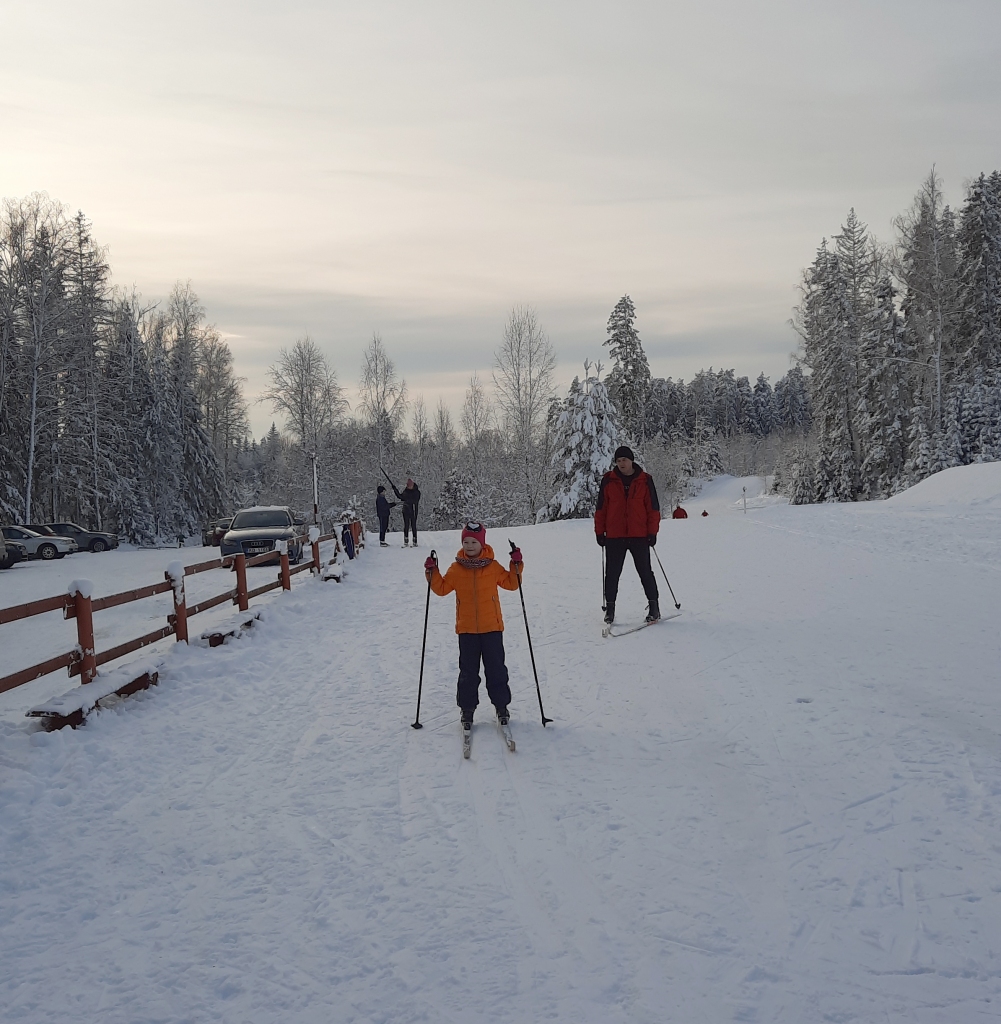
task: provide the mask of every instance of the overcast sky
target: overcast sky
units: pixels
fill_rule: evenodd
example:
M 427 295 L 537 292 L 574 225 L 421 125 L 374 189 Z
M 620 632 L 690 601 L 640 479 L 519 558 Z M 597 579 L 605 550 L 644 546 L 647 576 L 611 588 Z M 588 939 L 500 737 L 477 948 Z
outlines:
M 802 269 L 852 206 L 883 240 L 934 163 L 954 204 L 970 176 L 1001 167 L 1001 5 L 1000 0 L 791 2 L 746 0 L 627 2 L 294 2 L 0 2 L 0 194 L 18 197 L 40 190 L 87 214 L 109 252 L 116 283 L 160 299 L 177 279 L 189 279 L 232 349 L 252 400 L 279 348 L 308 332 L 324 349 L 354 400 L 362 350 L 377 329 L 413 393 L 458 407 L 470 373 L 486 375 L 512 305 L 532 303 L 555 346 L 565 384 L 585 358 L 601 358 L 607 315 L 621 294 L 630 293 L 654 374 L 687 377 L 709 364 L 776 378 L 786 371 L 796 340 L 787 324 Z M 272 421 L 267 407 L 251 405 L 256 435 Z

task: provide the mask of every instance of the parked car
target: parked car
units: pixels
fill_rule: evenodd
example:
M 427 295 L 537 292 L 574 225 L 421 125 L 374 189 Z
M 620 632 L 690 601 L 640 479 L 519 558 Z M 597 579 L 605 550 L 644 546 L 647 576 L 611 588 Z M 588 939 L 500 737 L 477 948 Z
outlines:
M 202 540 L 203 546 L 219 546 L 222 538 L 230 527 L 233 520 L 232 516 L 216 520 L 203 528 L 202 533 Z
M 86 530 L 75 523 L 69 522 L 44 524 L 52 535 L 73 539 L 81 550 L 85 549 L 95 552 L 102 552 L 111 548 L 116 548 L 120 545 L 117 535 L 104 532 Z
M 275 561 L 279 558 L 276 548 L 278 540 L 288 541 L 289 560 L 296 564 L 301 560 L 303 544 L 297 536 L 292 514 L 287 506 L 261 506 L 241 510 L 234 516 L 230 528 L 221 539 L 220 552 L 223 557 L 243 552 L 248 558 L 275 550 Z
M 17 541 L 11 540 L 7 540 L 0 535 L 0 569 L 5 569 L 9 568 L 18 562 L 27 559 L 27 551 L 23 544 Z
M 69 538 L 51 535 L 43 535 L 25 527 L 15 526 L 5 526 L 0 528 L 5 539 L 20 542 L 26 549 L 29 558 L 39 558 L 43 560 L 49 560 L 63 557 L 78 550 L 78 546 L 75 540 Z

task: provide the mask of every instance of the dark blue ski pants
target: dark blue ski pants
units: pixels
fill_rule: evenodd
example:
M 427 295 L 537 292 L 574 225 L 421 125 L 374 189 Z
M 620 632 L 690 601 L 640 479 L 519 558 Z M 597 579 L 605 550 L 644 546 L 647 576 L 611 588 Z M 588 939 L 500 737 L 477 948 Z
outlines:
M 389 525 L 390 517 L 388 512 L 384 515 L 378 515 L 380 532 L 380 543 L 384 543 Z
M 511 693 L 508 683 L 509 677 L 505 662 L 502 630 L 485 633 L 458 633 L 459 649 L 459 671 L 457 691 L 457 703 L 460 708 L 476 708 L 479 702 L 480 664 L 482 658 L 488 697 L 496 707 L 505 707 L 511 702 Z

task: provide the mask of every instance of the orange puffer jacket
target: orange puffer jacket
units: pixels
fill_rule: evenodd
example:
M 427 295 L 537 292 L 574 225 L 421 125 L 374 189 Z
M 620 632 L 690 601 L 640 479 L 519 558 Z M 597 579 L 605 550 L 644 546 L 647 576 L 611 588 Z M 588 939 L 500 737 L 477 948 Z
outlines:
M 491 560 L 481 568 L 471 568 L 454 561 L 443 577 L 435 568 L 430 581 L 432 590 L 439 596 L 444 596 L 454 591 L 456 595 L 456 633 L 482 633 L 502 631 L 504 627 L 498 592 L 498 587 L 513 591 L 518 589 L 520 568 L 505 569 L 495 560 L 492 546 L 485 545 L 477 560 Z M 464 552 L 460 549 L 455 558 L 465 558 Z

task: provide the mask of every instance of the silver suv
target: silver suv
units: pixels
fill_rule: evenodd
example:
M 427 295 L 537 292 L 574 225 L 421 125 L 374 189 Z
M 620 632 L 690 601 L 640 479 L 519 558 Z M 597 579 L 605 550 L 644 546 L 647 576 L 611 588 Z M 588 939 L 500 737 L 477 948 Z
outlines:
M 78 546 L 75 540 L 65 537 L 44 535 L 20 526 L 5 526 L 0 529 L 5 540 L 18 542 L 25 546 L 29 558 L 38 558 L 44 560 L 50 560 L 63 557 L 78 550 Z

